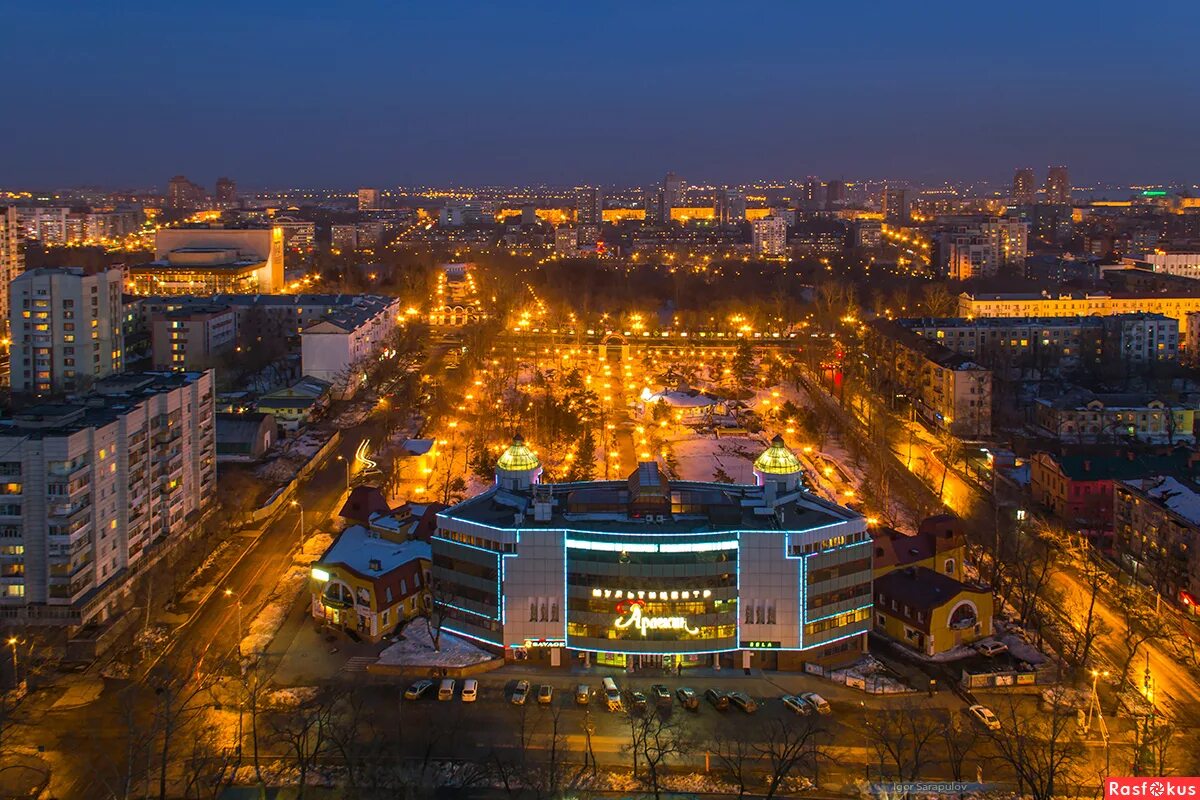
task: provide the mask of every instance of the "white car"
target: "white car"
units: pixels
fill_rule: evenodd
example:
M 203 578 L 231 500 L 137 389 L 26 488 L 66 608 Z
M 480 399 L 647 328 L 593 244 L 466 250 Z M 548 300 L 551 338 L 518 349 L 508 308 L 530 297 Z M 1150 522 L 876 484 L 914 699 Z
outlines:
M 515 687 L 511 697 L 511 703 L 515 705 L 524 705 L 530 690 L 530 683 L 526 680 L 520 680 Z
M 809 692 L 800 695 L 800 699 L 808 703 L 813 710 L 822 715 L 828 715 L 832 713 L 831 705 L 820 694 Z
M 967 709 L 968 713 L 977 721 L 990 731 L 998 731 L 1001 727 L 1001 723 L 994 713 L 988 708 L 982 705 L 977 704 L 971 706 Z
M 979 643 L 975 645 L 976 652 L 989 657 L 993 657 L 1001 653 L 1008 651 L 1008 646 L 1002 642 L 993 640 Z
M 475 679 L 468 679 L 464 681 L 460 697 L 462 702 L 475 702 L 478 697 L 478 681 Z
M 782 697 L 782 701 L 786 708 L 799 715 L 806 716 L 812 713 L 812 708 L 808 703 L 796 696 L 790 695 L 786 695 Z

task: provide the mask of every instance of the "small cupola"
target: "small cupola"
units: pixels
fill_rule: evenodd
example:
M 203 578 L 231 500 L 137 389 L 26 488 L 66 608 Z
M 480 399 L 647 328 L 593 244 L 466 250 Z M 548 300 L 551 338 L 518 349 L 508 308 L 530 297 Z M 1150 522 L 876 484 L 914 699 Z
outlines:
M 527 445 L 521 435 L 516 434 L 511 444 L 497 460 L 495 471 L 497 485 L 503 488 L 513 490 L 526 490 L 539 481 L 542 470 L 539 459 Z
M 803 468 L 797 456 L 789 449 L 780 435 L 775 435 L 769 447 L 754 461 L 754 473 L 757 485 L 764 486 L 771 482 L 779 492 L 789 492 L 800 488 Z

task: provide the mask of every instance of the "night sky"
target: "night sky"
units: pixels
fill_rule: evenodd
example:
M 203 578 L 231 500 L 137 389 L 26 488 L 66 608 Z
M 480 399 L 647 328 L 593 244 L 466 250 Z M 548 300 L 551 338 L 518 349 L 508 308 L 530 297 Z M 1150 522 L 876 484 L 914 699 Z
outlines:
M 696 183 L 818 176 L 1009 180 L 1014 167 L 1067 163 L 1076 182 L 1195 180 L 1200 160 L 1200 85 L 1194 64 L 1199 2 L 836 2 L 583 2 L 270 2 L 44 3 L 0 0 L 0 72 L 6 85 L 0 122 L 0 188 L 82 185 L 161 186 L 176 172 L 208 185 L 223 174 L 245 187 L 594 182 L 612 185 L 657 180 L 670 168 Z

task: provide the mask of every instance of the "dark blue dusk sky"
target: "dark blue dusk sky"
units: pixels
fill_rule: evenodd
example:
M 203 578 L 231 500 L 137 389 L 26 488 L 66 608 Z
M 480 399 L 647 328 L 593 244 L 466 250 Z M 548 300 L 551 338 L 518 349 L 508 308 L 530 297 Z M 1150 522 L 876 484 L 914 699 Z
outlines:
M 0 0 L 0 72 L 7 87 L 0 119 L 0 186 L 162 185 L 177 172 L 209 185 L 221 174 L 252 187 L 538 182 L 626 184 L 657 179 L 669 168 L 698 183 L 805 176 L 1009 179 L 1015 165 L 1069 164 L 1075 182 L 1196 180 L 1200 161 L 1200 84 L 1194 66 L 1200 2 L 1039 1 L 1035 2 L 676 2 L 336 2 L 38 2 Z

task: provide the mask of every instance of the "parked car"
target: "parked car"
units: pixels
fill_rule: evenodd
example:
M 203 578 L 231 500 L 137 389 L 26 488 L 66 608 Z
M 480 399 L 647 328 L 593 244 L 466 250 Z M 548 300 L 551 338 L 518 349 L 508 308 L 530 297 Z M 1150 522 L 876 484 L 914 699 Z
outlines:
M 717 709 L 723 711 L 728 709 L 729 705 L 729 699 L 727 695 L 720 690 L 713 688 L 709 688 L 704 692 L 705 699 Z
M 1002 642 L 992 640 L 978 643 L 975 646 L 976 651 L 984 656 L 993 657 L 1001 653 L 1008 651 L 1008 646 Z
M 822 715 L 828 715 L 833 712 L 828 702 L 820 695 L 816 693 L 809 692 L 800 695 L 800 699 L 806 702 L 813 710 Z
M 553 686 L 548 684 L 543 684 L 539 686 L 537 697 L 538 704 L 543 705 L 548 705 L 552 703 L 553 699 Z
M 757 711 L 758 707 L 756 702 L 750 697 L 744 693 L 739 691 L 728 693 L 728 698 L 730 702 L 744 712 L 749 714 Z
M 622 708 L 621 695 L 616 683 L 611 677 L 604 677 L 602 683 L 606 700 L 606 704 L 609 711 L 620 711 Z
M 511 699 L 511 703 L 515 705 L 524 705 L 531 687 L 529 681 L 525 680 L 519 680 L 515 687 Z
M 478 697 L 478 681 L 475 679 L 465 679 L 461 693 L 461 702 L 475 702 Z
M 679 687 L 676 691 L 676 696 L 683 708 L 696 711 L 699 707 L 699 697 L 693 689 L 686 687 Z
M 630 705 L 631 709 L 639 712 L 644 711 L 647 707 L 647 699 L 645 694 L 640 691 L 632 691 L 629 695 Z
M 656 705 L 666 707 L 671 706 L 673 702 L 670 690 L 664 684 L 654 684 L 651 688 L 651 692 L 654 696 Z
M 590 701 L 591 691 L 590 687 L 586 684 L 580 684 L 576 686 L 575 695 L 575 701 L 577 705 L 588 705 Z
M 431 679 L 423 679 L 415 682 L 405 691 L 404 697 L 408 700 L 415 700 L 419 699 L 427 692 L 431 689 L 434 683 Z
M 799 697 L 791 695 L 783 695 L 782 700 L 785 707 L 797 714 L 806 716 L 812 713 L 813 709 L 808 703 Z
M 999 730 L 1001 726 L 1000 720 L 996 716 L 990 709 L 982 705 L 977 704 L 970 706 L 967 710 L 969 715 L 987 729 L 993 731 Z
M 455 679 L 449 678 L 445 678 L 440 681 L 437 696 L 438 701 L 448 701 L 453 699 L 456 683 Z

